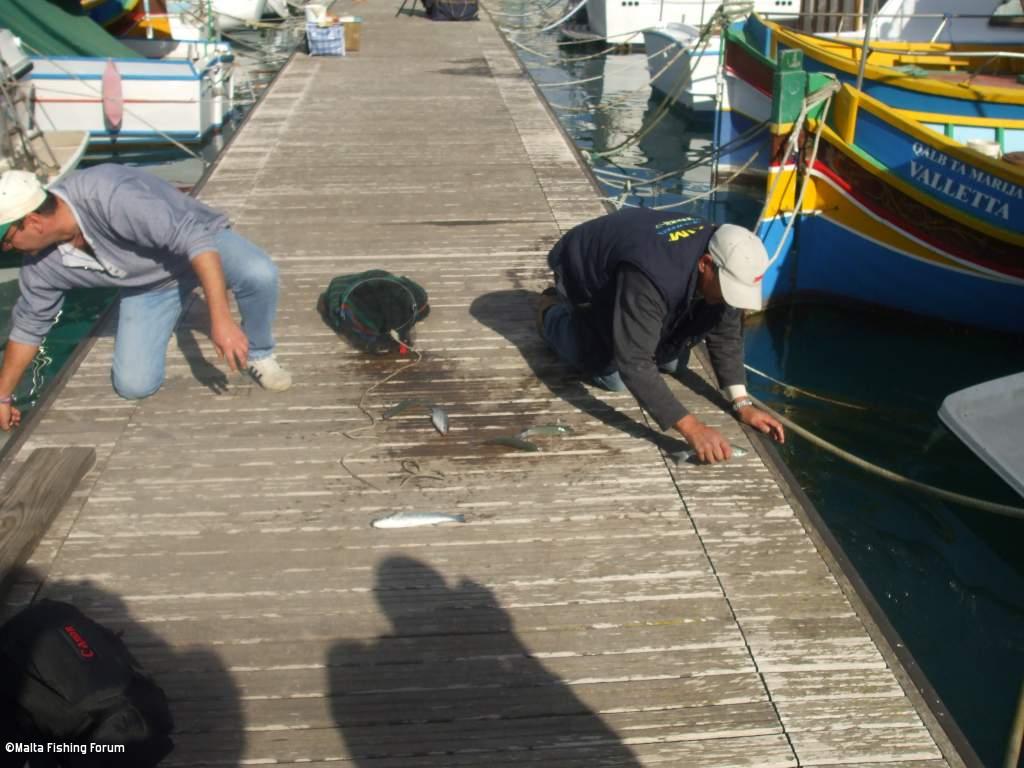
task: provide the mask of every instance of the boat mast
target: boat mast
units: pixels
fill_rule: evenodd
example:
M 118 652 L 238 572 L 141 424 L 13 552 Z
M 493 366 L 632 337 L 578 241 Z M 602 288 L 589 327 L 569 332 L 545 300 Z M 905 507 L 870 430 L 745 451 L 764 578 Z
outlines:
M 866 63 L 868 58 L 870 37 L 873 20 L 876 10 L 877 0 L 870 0 L 868 7 L 867 19 L 865 25 L 863 46 L 862 47 L 856 84 L 856 88 L 858 92 L 861 90 L 865 72 Z

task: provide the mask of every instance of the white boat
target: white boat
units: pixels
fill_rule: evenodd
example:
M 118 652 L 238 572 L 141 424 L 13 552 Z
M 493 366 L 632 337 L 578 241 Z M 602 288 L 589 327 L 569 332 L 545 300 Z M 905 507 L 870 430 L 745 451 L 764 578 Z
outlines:
M 94 145 L 133 142 L 164 144 L 171 140 L 186 143 L 199 142 L 222 125 L 232 108 L 233 58 L 220 49 L 215 48 L 195 59 L 104 59 L 93 57 L 32 57 L 33 70 L 30 76 L 34 91 L 34 121 L 45 130 L 81 129 L 88 131 Z M 123 117 L 118 125 L 110 124 L 105 106 L 119 99 L 123 105 Z M 109 63 L 113 68 L 116 76 L 105 75 Z
M 722 5 L 739 15 L 755 7 L 763 13 L 784 14 L 795 17 L 792 0 L 759 0 L 755 3 L 750 0 L 588 0 L 585 4 L 588 34 L 573 33 L 569 35 L 595 39 L 602 39 L 612 44 L 627 44 L 638 47 L 644 43 L 643 30 L 669 23 L 680 23 L 700 28 L 713 18 L 716 10 Z M 573 28 L 571 24 L 566 27 L 567 32 Z
M 662 19 L 643 31 L 644 46 L 648 57 L 648 67 L 652 80 L 652 90 L 663 98 L 669 98 L 686 108 L 698 113 L 706 113 L 709 120 L 715 110 L 718 90 L 717 80 L 722 49 L 720 35 L 710 34 L 705 41 L 701 41 L 702 30 L 709 21 L 718 3 L 701 4 L 700 12 L 680 20 Z M 785 0 L 757 0 L 746 5 L 762 15 L 776 20 L 797 18 L 792 3 Z
M 261 19 L 267 8 L 268 0 L 167 0 L 166 4 L 167 16 L 181 18 L 187 23 L 201 28 L 207 24 L 209 10 L 213 11 L 213 21 L 211 25 L 211 32 L 231 31 L 251 26 Z
M 276 15 L 282 18 L 288 18 L 290 14 L 289 6 L 287 0 L 267 0 L 267 10 Z
M 970 449 L 1022 496 L 1024 496 L 1024 440 L 1020 439 L 1024 431 L 1024 372 L 985 382 L 956 392 L 946 397 L 939 411 L 939 417 Z
M 690 25 L 677 22 L 667 22 L 643 31 L 645 50 L 647 54 L 652 90 L 663 98 L 671 99 L 680 105 L 695 112 L 712 114 L 715 108 L 717 89 L 717 79 L 721 50 L 721 41 L 718 35 L 711 35 L 704 44 L 700 44 L 701 29 Z

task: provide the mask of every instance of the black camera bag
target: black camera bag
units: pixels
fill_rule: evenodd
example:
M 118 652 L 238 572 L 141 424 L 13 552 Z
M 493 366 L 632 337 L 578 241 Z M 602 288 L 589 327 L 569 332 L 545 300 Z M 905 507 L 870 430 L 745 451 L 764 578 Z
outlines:
M 107 766 L 131 766 L 135 768 L 154 766 L 171 751 L 173 722 L 166 698 L 161 688 L 145 673 L 117 635 L 84 615 L 74 605 L 44 599 L 21 611 L 0 628 L 0 674 L 5 682 L 4 693 L 18 731 L 34 743 L 83 746 L 79 750 L 65 750 L 53 755 L 61 765 L 70 768 L 99 768 Z M 124 745 L 124 752 L 106 752 L 94 745 Z

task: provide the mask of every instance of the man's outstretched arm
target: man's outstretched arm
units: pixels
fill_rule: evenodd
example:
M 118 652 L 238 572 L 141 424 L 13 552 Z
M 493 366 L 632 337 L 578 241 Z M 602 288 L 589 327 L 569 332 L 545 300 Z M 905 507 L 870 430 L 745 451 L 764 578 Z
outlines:
M 711 463 L 731 459 L 731 448 L 723 436 L 715 429 L 706 425 L 686 409 L 672 393 L 657 369 L 655 355 L 667 314 L 667 308 L 660 294 L 647 277 L 635 268 L 624 266 L 619 272 L 613 331 L 615 359 L 624 383 L 640 404 L 654 419 L 661 429 L 675 428 L 692 448 L 700 461 Z

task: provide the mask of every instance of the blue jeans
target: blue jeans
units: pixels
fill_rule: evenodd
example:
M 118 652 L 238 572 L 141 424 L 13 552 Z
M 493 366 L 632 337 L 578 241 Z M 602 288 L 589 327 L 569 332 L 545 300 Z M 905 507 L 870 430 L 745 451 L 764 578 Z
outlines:
M 619 372 L 612 361 L 589 359 L 580 341 L 579 317 L 568 303 L 562 303 L 551 306 L 544 314 L 543 335 L 546 342 L 561 359 L 588 376 L 594 385 L 610 391 L 622 391 L 626 388 Z M 689 347 L 684 347 L 678 358 L 658 364 L 659 371 L 674 374 L 681 366 L 685 371 L 690 355 Z
M 164 382 L 167 347 L 188 298 L 199 283 L 195 272 L 189 271 L 182 275 L 176 285 L 161 290 L 129 289 L 121 291 L 112 372 L 114 390 L 125 399 L 138 399 L 148 397 L 157 391 Z M 219 254 L 227 285 L 234 295 L 242 318 L 242 329 L 249 341 L 249 361 L 270 356 L 275 346 L 272 329 L 276 313 L 278 286 L 278 269 L 263 250 L 229 229 L 223 229 L 215 237 L 215 247 Z

